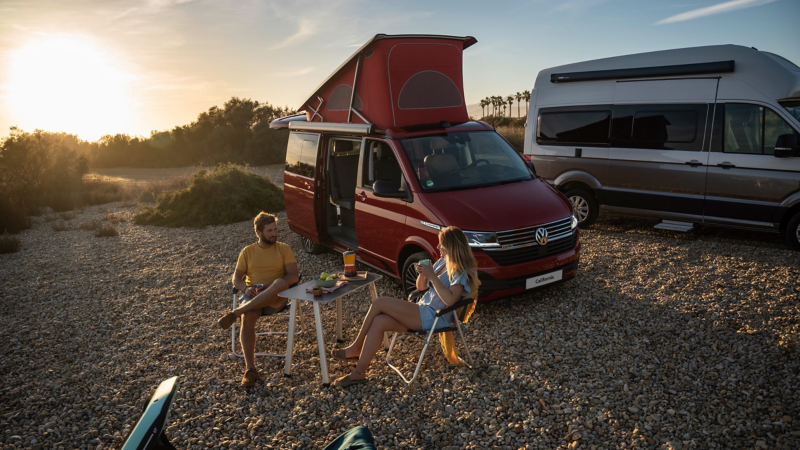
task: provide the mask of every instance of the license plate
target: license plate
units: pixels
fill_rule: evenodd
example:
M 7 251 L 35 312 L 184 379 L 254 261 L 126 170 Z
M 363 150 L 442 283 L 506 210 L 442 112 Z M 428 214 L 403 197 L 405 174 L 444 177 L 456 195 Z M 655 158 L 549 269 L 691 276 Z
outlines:
M 538 287 L 558 281 L 562 279 L 563 270 L 558 270 L 550 273 L 529 278 L 526 281 L 526 289 L 530 289 Z

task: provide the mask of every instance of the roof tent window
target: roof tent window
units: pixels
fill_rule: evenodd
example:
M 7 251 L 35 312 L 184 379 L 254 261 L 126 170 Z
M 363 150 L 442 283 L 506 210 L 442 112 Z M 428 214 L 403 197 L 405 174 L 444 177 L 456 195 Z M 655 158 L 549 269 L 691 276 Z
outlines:
M 612 129 L 612 140 L 611 145 L 615 147 L 645 149 L 689 151 L 703 151 L 703 128 L 708 108 L 706 104 L 645 104 L 641 105 L 614 105 Z
M 541 144 L 562 145 L 580 144 L 605 146 L 609 144 L 609 132 L 611 121 L 611 109 L 595 109 L 595 107 L 588 107 L 592 109 L 556 108 L 541 109 L 538 117 L 537 134 L 537 142 Z
M 434 71 L 423 71 L 415 74 L 408 79 L 401 90 L 398 99 L 398 105 L 400 109 L 408 110 L 417 109 L 433 109 L 440 108 L 459 107 L 463 105 L 461 94 L 457 85 L 448 77 L 440 72 Z
M 350 103 L 352 92 L 351 86 L 344 84 L 339 84 L 331 93 L 327 105 L 327 110 L 332 111 L 348 111 Z M 359 110 L 363 110 L 363 104 L 359 96 L 356 93 L 354 104 L 355 109 Z
M 285 171 L 310 178 L 314 178 L 315 167 L 316 165 L 318 135 L 297 133 L 290 133 L 287 149 Z

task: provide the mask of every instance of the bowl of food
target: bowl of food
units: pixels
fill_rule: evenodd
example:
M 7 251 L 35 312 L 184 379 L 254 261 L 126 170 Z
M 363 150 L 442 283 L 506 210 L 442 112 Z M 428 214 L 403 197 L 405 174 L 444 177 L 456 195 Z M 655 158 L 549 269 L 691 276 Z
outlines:
M 330 274 L 323 272 L 316 280 L 315 278 L 315 283 L 318 287 L 329 288 L 335 286 L 338 280 L 338 274 Z

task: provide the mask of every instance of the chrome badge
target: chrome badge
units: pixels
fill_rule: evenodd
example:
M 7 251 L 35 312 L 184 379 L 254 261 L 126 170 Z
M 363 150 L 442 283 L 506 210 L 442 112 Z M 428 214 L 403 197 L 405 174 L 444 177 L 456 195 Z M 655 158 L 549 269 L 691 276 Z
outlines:
M 548 240 L 548 233 L 546 229 L 544 228 L 538 228 L 535 233 L 535 237 L 537 242 L 541 245 L 543 245 L 547 244 Z

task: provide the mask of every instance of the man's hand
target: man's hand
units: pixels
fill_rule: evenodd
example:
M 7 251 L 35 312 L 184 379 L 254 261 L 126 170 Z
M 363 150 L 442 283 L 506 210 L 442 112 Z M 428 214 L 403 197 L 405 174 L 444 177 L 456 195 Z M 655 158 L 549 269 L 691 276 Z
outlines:
M 257 289 L 252 286 L 248 286 L 244 289 L 243 293 L 252 299 L 253 298 L 254 298 L 257 293 Z

